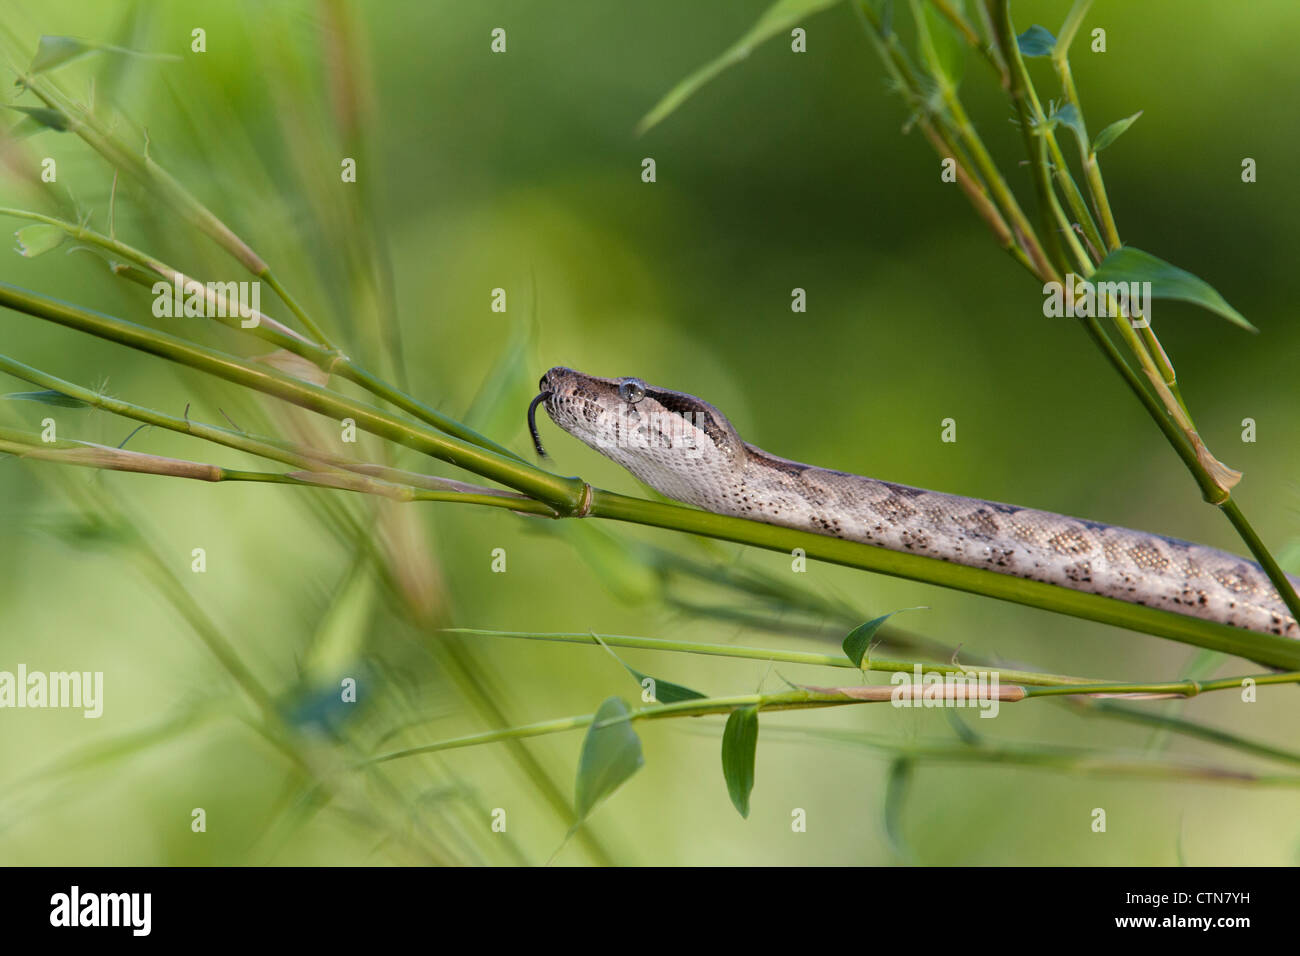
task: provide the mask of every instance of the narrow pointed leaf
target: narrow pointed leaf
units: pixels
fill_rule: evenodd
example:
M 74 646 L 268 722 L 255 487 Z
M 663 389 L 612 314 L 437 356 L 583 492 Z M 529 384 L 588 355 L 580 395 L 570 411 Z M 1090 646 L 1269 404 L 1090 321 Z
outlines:
M 1102 282 L 1150 282 L 1152 298 L 1187 301 L 1207 309 L 1250 331 L 1259 331 L 1235 309 L 1210 285 L 1194 275 L 1139 249 L 1125 246 L 1108 254 L 1088 280 L 1094 284 Z
M 611 794 L 637 771 L 644 763 L 640 741 L 630 722 L 623 720 L 601 727 L 602 722 L 626 717 L 629 713 L 626 705 L 619 697 L 611 697 L 602 703 L 585 738 L 579 763 L 575 791 L 575 811 L 579 820 L 585 819 L 599 802 Z
M 67 119 L 60 111 L 44 107 L 8 106 L 13 110 L 25 114 L 26 119 L 18 125 L 21 127 L 30 121 L 41 127 L 53 129 L 60 132 L 66 131 L 68 127 Z
M 913 769 L 912 761 L 899 757 L 891 763 L 887 780 L 884 807 L 884 825 L 887 836 L 895 851 L 906 861 L 912 861 L 913 855 L 906 842 L 902 827 L 901 812 L 906 798 Z
M 600 645 L 609 654 L 633 676 L 642 692 L 652 688 L 654 702 L 665 704 L 694 699 L 704 699 L 706 695 L 674 683 L 660 680 L 637 670 L 628 665 L 600 636 L 592 632 L 592 636 Z M 650 688 L 646 687 L 645 681 L 650 681 Z
M 50 35 L 41 36 L 37 51 L 29 67 L 29 71 L 34 74 L 53 69 L 88 54 L 96 51 L 97 47 L 74 37 Z
M 722 54 L 682 80 L 645 115 L 637 126 L 638 134 L 643 133 L 657 124 L 679 107 L 682 103 L 724 70 L 747 57 L 756 46 L 795 25 L 804 18 L 837 4 L 841 0 L 776 0 L 760 17 L 758 21 L 734 44 Z
M 1099 152 L 1113 143 L 1144 113 L 1140 110 L 1130 116 L 1110 124 L 1099 132 L 1092 145 L 1093 153 Z
M 73 397 L 65 395 L 60 392 L 49 390 L 34 391 L 10 393 L 4 396 L 5 399 L 31 401 L 47 405 L 74 408 L 87 407 L 87 403 Z
M 628 666 L 624 665 L 643 688 L 645 680 L 651 680 L 653 684 L 654 699 L 659 703 L 666 704 L 695 699 L 706 699 L 706 695 L 684 686 L 647 675 Z
M 842 645 L 844 652 L 855 665 L 861 667 L 872 638 L 880 626 L 895 612 L 891 612 L 860 625 L 852 630 L 845 638 Z
M 727 720 L 722 739 L 722 767 L 730 799 L 742 817 L 747 818 L 749 814 L 751 793 L 754 782 L 754 772 L 758 731 L 758 711 L 756 706 L 749 706 L 732 711 Z
M 29 67 L 31 74 L 51 71 L 89 54 L 106 53 L 138 58 L 158 60 L 181 60 L 180 56 L 173 54 L 162 54 L 146 52 L 108 44 L 95 43 L 68 36 L 52 35 L 44 35 L 41 39 L 36 53 Z

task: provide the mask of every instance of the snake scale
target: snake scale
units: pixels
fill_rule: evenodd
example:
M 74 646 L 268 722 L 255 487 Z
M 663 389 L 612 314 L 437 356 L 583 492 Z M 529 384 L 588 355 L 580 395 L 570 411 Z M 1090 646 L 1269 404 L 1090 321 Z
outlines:
M 539 452 L 543 451 L 532 419 L 539 402 L 559 427 L 609 458 L 664 495 L 715 513 L 741 517 L 930 557 L 1154 607 L 1264 633 L 1300 637 L 1300 629 L 1259 565 L 1224 551 L 1163 536 L 1034 509 L 915 488 L 783 459 L 745 442 L 720 410 L 693 395 L 650 386 L 635 378 L 600 378 L 558 366 L 546 372 L 528 416 Z

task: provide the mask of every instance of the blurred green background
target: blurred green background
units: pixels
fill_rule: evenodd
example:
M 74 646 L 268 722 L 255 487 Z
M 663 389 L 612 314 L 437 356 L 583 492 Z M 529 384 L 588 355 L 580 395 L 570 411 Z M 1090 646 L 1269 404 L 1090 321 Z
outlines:
M 807 54 L 778 37 L 709 85 L 643 138 L 634 124 L 678 80 L 732 44 L 766 8 L 764 0 L 681 2 L 106 3 L 19 0 L 4 15 L 27 57 L 42 34 L 65 34 L 180 56 L 175 62 L 92 56 L 56 73 L 64 88 L 101 108 L 259 251 L 351 354 L 389 375 L 375 315 L 392 308 L 413 393 L 525 453 L 524 409 L 542 372 L 556 363 L 690 391 L 722 407 L 747 439 L 781 456 L 924 487 L 1038 507 L 1242 550 L 1129 393 L 1074 322 L 1042 318 L 1038 284 L 997 249 L 918 133 L 900 135 L 906 116 L 850 9 L 841 5 L 807 20 Z M 768 574 L 871 616 L 910 606 L 905 625 L 943 643 L 1064 673 L 1153 680 L 1179 676 L 1197 655 L 1179 644 L 917 584 L 813 564 L 795 581 L 788 557 L 631 527 L 561 528 L 506 513 L 432 504 L 381 507 L 342 493 L 77 471 L 0 459 L 0 669 L 104 670 L 105 713 L 0 710 L 0 862 L 15 864 L 544 862 L 563 840 L 566 825 L 538 788 L 539 771 L 570 801 L 581 731 L 527 740 L 532 770 L 500 743 L 389 763 L 380 782 L 339 769 L 352 756 L 491 729 L 432 646 L 437 625 L 609 633 L 836 651 L 844 627 L 829 618 L 783 632 L 783 611 L 689 579 L 660 584 L 641 545 Z M 1246 476 L 1237 497 L 1267 542 L 1296 572 L 1300 528 L 1294 277 L 1300 198 L 1292 173 L 1300 132 L 1284 102 L 1300 85 L 1300 7 L 1289 0 L 1098 2 L 1085 25 L 1108 30 L 1105 55 L 1076 46 L 1075 73 L 1091 129 L 1146 111 L 1102 160 L 1123 239 L 1204 277 L 1262 330 L 1254 337 L 1186 304 L 1158 302 L 1153 317 L 1208 446 Z M 722 718 L 638 724 L 647 763 L 557 856 L 558 863 L 691 864 L 1175 864 L 1294 864 L 1300 849 L 1295 790 L 1097 777 L 993 765 L 917 766 L 891 842 L 884 821 L 888 760 L 874 751 L 771 730 L 835 727 L 908 740 L 957 737 L 943 712 L 854 707 L 763 717 L 750 819 L 731 808 L 718 762 Z M 137 524 L 265 686 L 287 697 L 360 673 L 363 703 L 331 739 L 314 740 L 341 793 L 322 809 L 301 773 L 234 713 L 247 713 L 220 667 L 120 548 L 67 533 L 65 483 L 101 490 Z M 251 430 L 310 426 L 190 371 L 5 310 L 0 318 L 4 354 L 132 401 L 220 424 L 220 409 Z M 638 698 L 627 672 L 599 648 L 462 637 L 454 654 L 509 725 L 591 712 L 609 695 Z M 107 223 L 113 172 L 76 137 L 49 131 L 6 142 L 0 203 Z M 110 275 L 99 258 L 63 248 L 36 259 L 0 256 L 0 279 L 250 355 L 266 351 L 255 339 L 150 318 L 148 292 Z M 1147 751 L 1275 772 L 1278 765 L 1043 702 L 966 723 L 989 738 Z M 247 278 L 140 186 L 121 180 L 114 208 L 116 235 L 197 276 Z M 632 667 L 718 695 L 844 679 L 847 673 L 621 650 Z M 1282 746 L 1296 745 L 1297 693 L 1282 687 L 1245 706 L 1233 693 L 1152 705 Z M 1027 207 L 1032 197 L 1009 107 L 982 63 L 968 63 L 965 103 Z M 352 541 L 329 530 L 322 509 L 344 509 L 385 541 L 422 618 L 413 622 Z M 621 492 L 643 492 L 628 474 L 543 422 L 555 469 Z M 100 412 L 14 405 L 29 426 L 54 413 L 62 436 L 119 444 L 134 426 Z M 133 437 L 130 448 L 254 468 L 239 455 L 154 430 Z M 1017 2 L 1016 25 L 1059 28 L 1068 2 Z M 746 608 L 773 622 L 773 631 L 687 611 L 687 603 Z M 31 162 L 57 158 L 58 188 L 30 182 Z M 216 716 L 182 726 L 176 715 L 211 698 Z M 338 182 L 340 157 L 358 158 L 358 184 Z M 956 418 L 958 442 L 940 443 L 940 420 Z M 808 313 L 791 314 L 793 287 L 807 289 Z M 490 809 L 507 810 L 507 834 L 491 833 Z M 1242 158 L 1258 161 L 1258 183 L 1241 183 Z M 494 27 L 507 30 L 507 53 L 489 53 Z M 207 550 L 207 573 L 189 572 L 194 547 Z M 189 52 L 193 28 L 206 29 L 207 53 Z M 1040 91 L 1056 91 L 1044 61 L 1035 62 Z M 1251 673 L 1257 666 L 1229 659 L 1215 673 Z M 807 833 L 790 832 L 794 807 L 808 811 Z M 191 832 L 192 808 L 206 808 L 207 833 Z M 506 549 L 508 572 L 491 573 L 492 549 Z M 1107 809 L 1107 833 L 1090 831 L 1094 807 Z M 1258 442 L 1240 441 L 1244 417 L 1258 422 Z M 492 289 L 507 290 L 507 312 L 490 311 Z M 645 156 L 657 160 L 657 183 L 639 178 Z M 455 474 L 405 453 L 402 465 Z M 267 291 L 262 308 L 288 320 Z M 387 730 L 425 720 L 379 745 Z

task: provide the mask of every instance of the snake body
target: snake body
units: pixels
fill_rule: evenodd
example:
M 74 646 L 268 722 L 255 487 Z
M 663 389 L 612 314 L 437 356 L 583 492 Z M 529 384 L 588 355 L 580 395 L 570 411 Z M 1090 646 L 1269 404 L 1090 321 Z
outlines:
M 1159 535 L 1033 509 L 916 488 L 783 459 L 743 441 L 727 418 L 715 407 L 692 395 L 651 386 L 633 378 L 600 378 L 558 366 L 541 378 L 538 400 L 559 427 L 624 467 L 635 476 L 668 497 L 711 511 L 917 554 L 1154 607 L 1264 633 L 1300 637 L 1300 629 L 1263 570 L 1253 562 L 1224 551 Z

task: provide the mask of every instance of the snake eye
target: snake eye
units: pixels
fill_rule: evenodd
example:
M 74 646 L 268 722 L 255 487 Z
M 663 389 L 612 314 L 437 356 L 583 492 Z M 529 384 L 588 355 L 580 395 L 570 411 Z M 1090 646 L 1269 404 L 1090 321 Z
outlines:
M 620 398 L 629 403 L 636 404 L 644 398 L 646 391 L 646 384 L 637 378 L 625 378 L 619 383 L 618 390 Z

